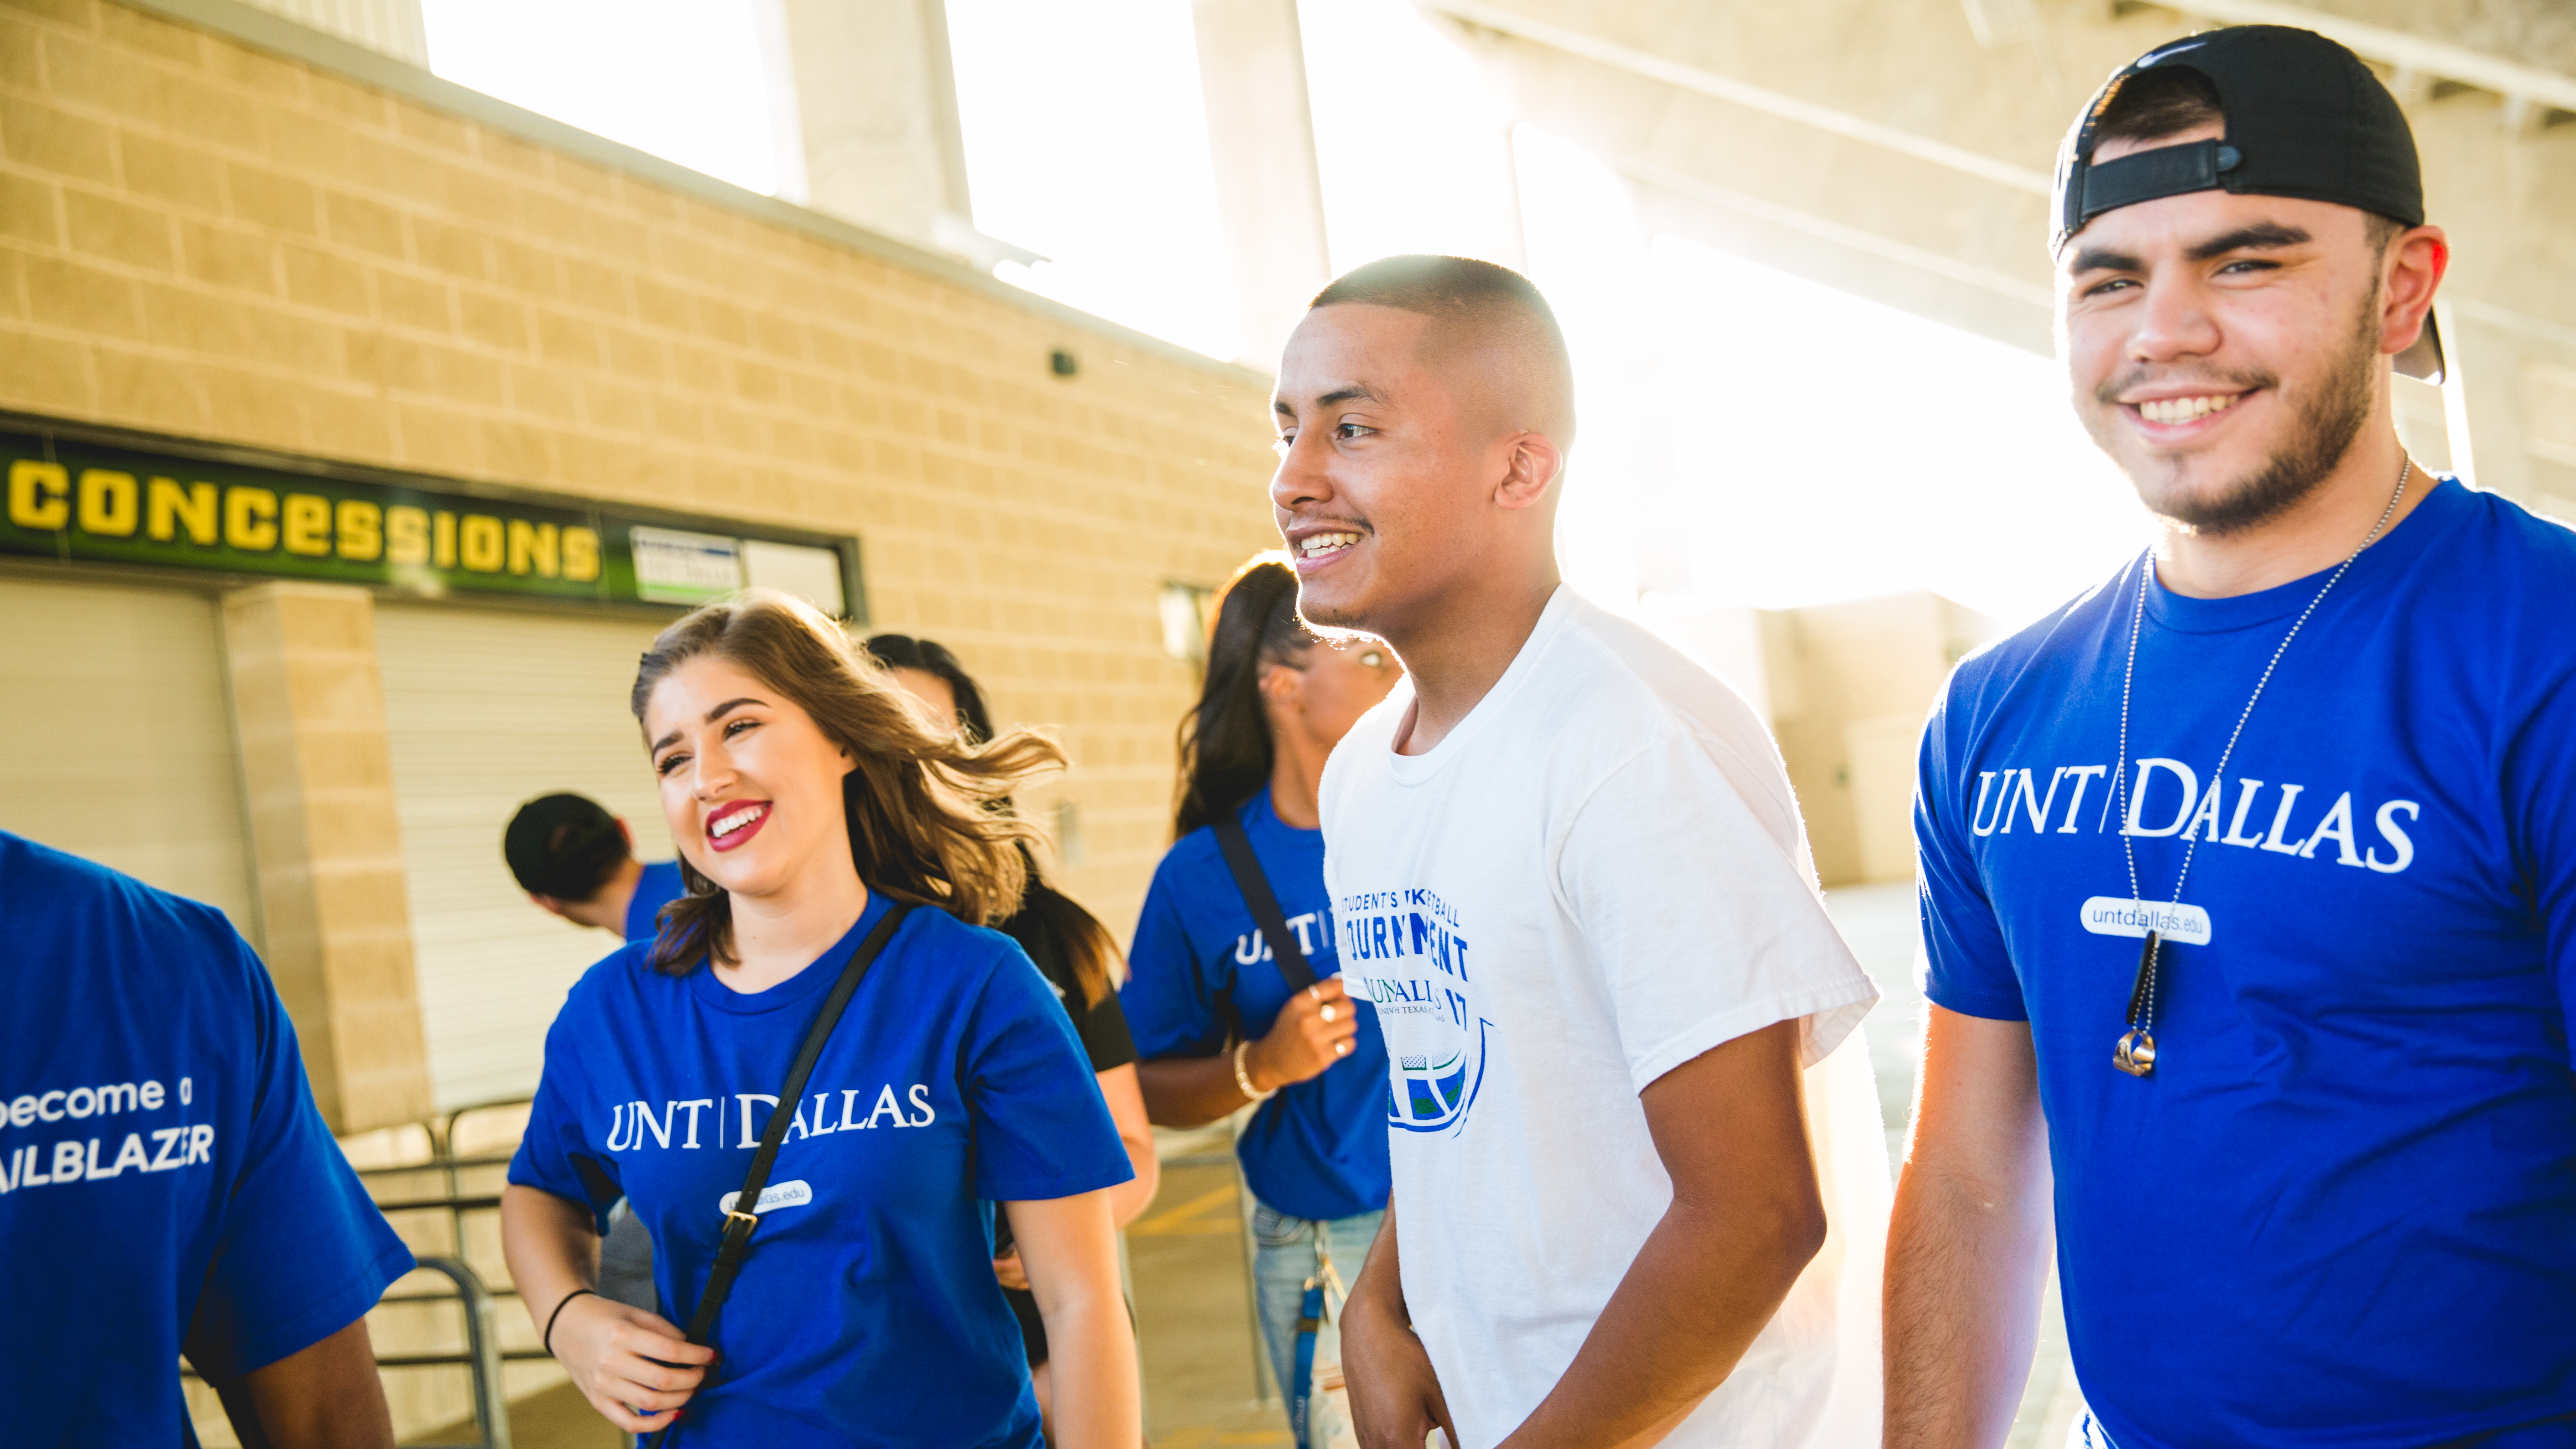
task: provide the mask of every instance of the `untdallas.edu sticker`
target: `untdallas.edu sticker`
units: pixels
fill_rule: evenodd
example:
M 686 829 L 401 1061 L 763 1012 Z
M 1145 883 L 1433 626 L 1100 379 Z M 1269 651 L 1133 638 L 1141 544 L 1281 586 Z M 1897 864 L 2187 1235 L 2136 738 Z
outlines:
M 2209 915 L 2203 908 L 2185 903 L 2141 902 L 2127 898 L 2099 897 L 2088 898 L 2081 907 L 2081 923 L 2086 931 L 2096 934 L 2142 938 L 2152 929 L 2165 941 L 2182 944 L 2203 945 L 2210 943 L 2212 927 Z

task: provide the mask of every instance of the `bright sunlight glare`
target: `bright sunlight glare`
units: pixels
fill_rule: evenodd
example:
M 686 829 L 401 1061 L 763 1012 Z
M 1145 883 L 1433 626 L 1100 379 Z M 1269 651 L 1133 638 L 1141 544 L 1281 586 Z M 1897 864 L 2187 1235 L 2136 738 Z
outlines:
M 1442 253 L 1481 257 L 1517 266 L 1521 263 L 1507 109 L 1471 56 L 1415 5 L 1384 0 L 1300 0 L 1298 11 L 1329 249 L 1337 273 L 1378 257 L 1404 253 Z
M 1231 357 L 1238 347 L 1231 282 L 1219 225 L 1189 0 L 1098 0 L 1075 6 L 1055 0 L 948 0 L 947 12 L 977 229 L 1050 258 L 1032 268 L 1004 262 L 996 274 L 1045 295 L 1212 356 Z
M 1701 602 L 1777 608 L 1926 587 L 2011 624 L 2028 620 L 2105 577 L 2149 535 L 2130 489 L 2077 427 L 2049 359 L 1644 228 L 1628 181 L 1571 143 L 1520 125 L 1463 51 L 1416 8 L 1383 0 L 1302 0 L 1300 13 L 1330 248 L 1336 270 L 1398 251 L 1453 251 L 1525 266 L 1556 303 L 1577 358 L 1583 433 L 1572 463 L 1565 535 L 1569 576 L 1614 602 L 1679 574 Z M 1240 349 L 1213 180 L 1189 0 L 945 0 L 977 228 L 1050 258 L 996 273 L 1030 289 L 1218 358 Z M 432 56 L 440 75 L 761 193 L 782 184 L 756 9 L 766 0 L 423 0 Z
M 768 84 L 753 19 L 752 0 L 422 0 L 433 71 L 443 78 L 763 194 L 778 190 L 777 159 L 768 105 Z
M 1762 607 L 1783 607 L 1925 587 L 2016 627 L 2108 577 L 2151 538 L 2150 522 L 2125 480 L 2080 428 L 2053 360 L 1666 235 L 1653 244 L 1672 433 L 1698 576 L 1718 594 Z

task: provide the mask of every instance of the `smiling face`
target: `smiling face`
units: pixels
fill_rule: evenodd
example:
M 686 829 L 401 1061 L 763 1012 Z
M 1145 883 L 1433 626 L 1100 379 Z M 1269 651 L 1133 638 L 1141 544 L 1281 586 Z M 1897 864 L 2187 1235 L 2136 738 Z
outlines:
M 2384 236 L 2368 215 L 2348 206 L 2290 198 L 2204 190 L 2123 207 L 2096 216 L 2065 248 L 2059 267 L 2059 324 L 2076 410 L 2095 440 L 2129 476 L 2149 510 L 2195 532 L 2223 534 L 2254 527 L 2299 504 L 2331 474 L 2374 413 L 2386 408 L 2386 358 L 2415 340 L 2421 309 L 2383 308 Z M 2219 136 L 2211 126 L 2146 141 L 2105 142 L 2094 160 Z
M 1360 639 L 1308 645 L 1292 664 L 1268 664 L 1263 669 L 1261 686 L 1274 734 L 1296 731 L 1328 753 L 1367 710 L 1383 700 L 1405 673 L 1391 649 L 1373 640 Z
M 841 783 L 854 764 L 801 707 L 736 664 L 715 654 L 687 658 L 654 686 L 642 719 L 671 835 L 694 869 L 736 896 L 775 897 L 813 872 L 854 871 Z
M 1476 341 L 1437 337 L 1431 316 L 1375 304 L 1339 304 L 1311 309 L 1287 344 L 1273 401 L 1281 461 L 1271 488 L 1274 513 L 1300 578 L 1299 611 L 1309 622 L 1394 637 L 1429 602 L 1451 597 L 1489 571 L 1526 567 L 1525 553 L 1545 560 L 1559 458 L 1556 444 L 1530 425 L 1539 409 L 1518 397 L 1513 361 Z

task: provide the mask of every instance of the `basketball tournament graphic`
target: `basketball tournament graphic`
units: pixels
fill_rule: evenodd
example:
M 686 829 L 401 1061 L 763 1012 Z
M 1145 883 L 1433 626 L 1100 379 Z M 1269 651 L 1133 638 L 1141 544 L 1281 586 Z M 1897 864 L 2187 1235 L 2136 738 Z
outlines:
M 1478 1011 L 1470 964 L 1471 951 L 1454 912 L 1436 893 L 1420 887 L 1343 896 L 1334 907 L 1343 972 L 1374 1006 L 1388 1044 L 1390 1064 L 1389 1122 L 1394 1129 L 1421 1133 L 1451 1133 L 1462 1128 L 1482 1084 L 1491 1024 Z

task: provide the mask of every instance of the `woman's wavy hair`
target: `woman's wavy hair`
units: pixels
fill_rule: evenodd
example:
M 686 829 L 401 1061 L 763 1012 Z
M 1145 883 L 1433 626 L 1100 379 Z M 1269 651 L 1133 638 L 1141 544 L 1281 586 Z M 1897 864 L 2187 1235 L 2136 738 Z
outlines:
M 1036 833 L 1012 815 L 981 808 L 1038 772 L 1066 761 L 1054 742 L 1024 730 L 984 742 L 926 729 L 906 696 L 840 627 L 807 603 L 776 591 L 754 590 L 699 609 L 661 632 L 642 657 L 629 703 L 640 725 L 655 687 L 682 664 L 697 657 L 719 657 L 751 674 L 801 708 L 857 765 L 842 782 L 852 860 L 865 886 L 892 898 L 943 909 L 972 925 L 1010 916 L 1023 894 L 1027 858 L 1019 847 Z M 695 870 L 684 854 L 679 864 L 687 893 L 667 909 L 651 957 L 655 969 L 685 975 L 701 959 L 734 960 L 729 895 Z
M 1209 628 L 1205 674 L 1200 696 L 1179 726 L 1180 787 L 1175 812 L 1175 839 L 1214 822 L 1222 812 L 1236 808 L 1269 782 L 1276 752 L 1259 684 L 1265 665 L 1297 666 L 1318 639 L 1297 613 L 1298 580 L 1284 553 L 1272 550 L 1248 559 L 1219 591 Z
M 1020 845 L 1027 883 L 1012 928 L 1030 924 L 1047 933 L 1061 946 L 1087 1006 L 1095 1005 L 1125 978 L 1125 962 L 1114 935 L 1095 915 L 1045 881 L 1033 851 L 1024 840 Z M 914 668 L 946 682 L 956 701 L 957 725 L 971 744 L 993 738 L 995 728 L 982 690 L 952 651 L 935 641 L 897 633 L 884 633 L 869 637 L 863 648 L 887 669 Z M 1007 796 L 990 801 L 990 807 L 1007 812 L 1013 807 Z

